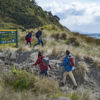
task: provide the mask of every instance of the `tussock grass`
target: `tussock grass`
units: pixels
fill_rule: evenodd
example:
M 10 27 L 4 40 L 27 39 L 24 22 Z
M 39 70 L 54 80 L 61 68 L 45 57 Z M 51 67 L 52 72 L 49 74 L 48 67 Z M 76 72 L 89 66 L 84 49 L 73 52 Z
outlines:
M 57 93 L 59 90 L 59 86 L 57 82 L 52 79 L 48 78 L 50 79 L 46 78 L 44 78 L 35 83 L 36 89 L 36 91 L 42 94 L 42 93 L 46 93 L 44 94 L 49 93 Z
M 100 70 L 100 59 L 97 57 L 93 57 L 93 65 L 91 66 L 96 67 L 96 69 Z
M 88 91 L 84 91 L 84 88 L 83 90 L 79 90 L 75 92 L 73 92 L 71 96 L 72 100 L 93 100 L 93 98 L 91 98 L 91 93 Z
M 95 96 L 94 95 L 90 95 L 92 94 L 90 90 L 86 90 L 82 88 L 77 89 L 79 90 L 73 91 L 67 91 L 67 93 L 62 93 L 60 92 L 55 94 L 49 97 L 51 98 L 55 98 L 56 99 L 61 97 L 70 98 L 73 100 L 95 100 Z
M 83 41 L 89 44 L 98 45 L 96 46 L 100 45 L 100 39 L 95 39 L 95 38 L 84 35 L 81 34 L 77 32 L 72 32 L 72 35 L 75 37 L 77 37 Z
M 4 73 L 4 75 L 2 77 L 1 83 L 4 84 L 5 87 L 8 87 L 12 89 L 13 90 L 20 91 L 29 90 L 33 91 L 33 93 L 37 94 L 41 94 L 56 93 L 58 90 L 59 92 L 59 87 L 57 82 L 52 79 L 47 78 L 43 77 L 41 78 L 40 76 L 40 78 L 31 73 L 30 73 L 25 70 L 16 69 L 14 66 L 11 71 L 12 72 Z
M 57 41 L 58 40 L 66 40 L 67 38 L 67 33 L 53 33 L 55 34 L 51 34 L 51 38 L 53 38 Z
M 45 100 L 48 98 L 43 95 L 39 95 L 37 96 L 31 91 L 27 91 L 19 92 L 21 91 L 17 92 L 9 88 L 5 88 L 0 86 L 0 100 Z
M 86 73 L 89 71 L 88 66 L 84 61 L 79 61 L 76 67 L 78 69 L 75 70 L 75 74 L 79 76 L 81 73 L 81 75 L 85 80 L 86 76 Z
M 38 77 L 36 76 L 32 73 L 30 73 L 25 70 L 16 69 L 14 66 L 11 71 L 4 73 L 0 79 L 0 100 L 47 100 L 47 95 L 52 95 L 58 92 L 59 92 L 59 86 L 57 82 L 51 78 L 42 77 Z

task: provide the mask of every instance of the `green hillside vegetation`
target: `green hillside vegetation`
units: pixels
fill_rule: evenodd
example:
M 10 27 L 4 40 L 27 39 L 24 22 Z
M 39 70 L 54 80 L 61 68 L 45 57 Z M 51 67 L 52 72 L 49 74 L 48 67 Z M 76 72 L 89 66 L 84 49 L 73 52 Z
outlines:
M 89 97 L 89 93 L 86 92 L 88 91 L 82 91 L 84 90 L 80 91 L 81 90 L 73 92 L 68 94 L 64 93 L 61 92 L 59 87 L 58 82 L 51 78 L 41 77 L 37 77 L 39 76 L 34 75 L 34 73 L 30 73 L 25 70 L 16 69 L 15 67 L 12 67 L 12 70 L 8 70 L 10 71 L 8 72 L 3 73 L 2 77 L 0 79 L 0 99 L 3 100 L 23 100 L 21 99 L 28 100 L 49 100 L 53 98 L 62 97 L 60 96 L 72 98 L 72 100 L 92 100 Z
M 72 32 L 60 24 L 59 22 L 60 18 L 55 15 L 51 15 L 53 14 L 51 12 L 43 11 L 41 7 L 38 6 L 34 0 L 30 1 L 31 0 L 0 0 L 0 28 L 18 28 L 18 35 L 19 47 L 15 49 L 15 44 L 11 43 L 7 44 L 0 44 L 0 53 L 1 55 L 3 51 L 11 51 L 11 52 L 15 51 L 19 51 L 21 53 L 20 54 L 26 51 L 34 51 L 43 50 L 50 58 L 51 56 L 51 60 L 58 60 L 59 62 L 59 59 L 66 55 L 64 54 L 67 49 L 71 51 L 71 53 L 77 60 L 76 68 L 75 72 L 74 72 L 76 76 L 82 76 L 83 79 L 88 72 L 90 67 L 96 68 L 96 70 L 100 69 L 100 44 L 100 39 L 97 39 L 90 37 L 85 36 L 80 34 L 76 32 Z M 60 97 L 62 96 L 71 98 L 73 100 L 95 100 L 94 98 L 90 99 L 89 96 L 90 95 L 88 91 L 85 91 L 85 89 L 79 90 L 79 89 L 74 91 L 71 90 L 69 94 L 67 94 L 61 91 L 59 85 L 58 80 L 54 80 L 53 77 L 46 78 L 44 77 L 39 77 L 34 74 L 34 72 L 28 71 L 18 68 L 15 66 L 12 67 L 13 63 L 12 65 L 8 65 L 13 68 L 11 69 L 5 69 L 5 71 L 7 71 L 2 74 L 0 74 L 0 100 L 48 100 L 48 98 L 53 98 Z M 38 46 L 34 48 L 33 46 L 37 41 L 36 37 L 35 39 L 35 34 L 40 28 L 44 28 L 42 36 L 44 41 L 45 45 L 44 47 L 40 46 Z M 32 38 L 32 47 L 26 46 L 25 36 L 29 31 L 33 31 Z M 27 63 L 27 65 L 33 63 L 33 57 L 32 60 L 30 58 L 30 62 L 22 63 L 22 64 L 26 64 Z M 27 29 L 24 31 L 19 27 L 23 27 Z M 5 68 L 6 60 L 5 58 L 3 66 Z M 81 88 L 81 85 L 78 87 Z M 55 67 L 56 65 L 52 66 Z
M 34 28 L 45 25 L 50 24 L 54 25 L 52 24 L 54 24 L 60 27 L 61 27 L 63 26 L 59 24 L 59 19 L 60 21 L 59 17 L 55 16 L 53 16 L 51 12 L 49 12 L 43 11 L 41 7 L 37 5 L 35 1 L 33 0 L 32 1 L 28 0 L 0 0 L 0 28 L 15 28 L 21 26 L 25 27 L 26 28 Z

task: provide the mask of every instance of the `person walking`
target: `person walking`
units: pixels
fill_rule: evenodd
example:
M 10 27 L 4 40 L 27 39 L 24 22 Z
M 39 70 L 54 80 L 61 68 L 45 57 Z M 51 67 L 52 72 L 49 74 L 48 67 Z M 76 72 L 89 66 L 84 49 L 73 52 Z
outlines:
M 42 44 L 43 47 L 44 45 L 44 43 L 42 38 L 42 34 L 43 28 L 42 28 L 35 34 L 37 35 L 35 35 L 38 41 L 35 45 L 34 43 L 34 47 L 38 45 Z
M 65 85 L 66 81 L 66 77 L 68 74 L 71 79 L 73 83 L 74 84 L 73 89 L 76 89 L 77 88 L 77 84 L 73 74 L 72 72 L 75 68 L 75 60 L 73 56 L 72 58 L 72 54 L 71 56 L 70 51 L 66 50 L 66 54 L 65 59 L 64 57 L 62 64 L 61 62 L 61 66 L 64 66 L 65 70 L 65 71 L 63 75 L 62 85 Z
M 43 52 L 40 52 L 39 50 L 38 54 L 38 58 L 34 64 L 32 65 L 34 66 L 39 65 L 40 67 L 40 74 L 43 75 L 48 76 L 48 68 L 52 69 L 50 68 L 52 68 L 49 64 L 48 60 L 45 59 L 45 56 L 43 56 Z
M 32 36 L 33 31 L 32 31 L 28 33 L 25 38 L 26 40 L 26 44 L 28 45 L 29 43 L 31 48 Z

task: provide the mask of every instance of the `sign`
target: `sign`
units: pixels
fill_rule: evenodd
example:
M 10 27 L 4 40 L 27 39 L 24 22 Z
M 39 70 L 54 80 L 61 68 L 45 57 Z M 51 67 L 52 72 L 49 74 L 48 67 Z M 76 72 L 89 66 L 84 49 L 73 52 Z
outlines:
M 12 43 L 16 43 L 16 47 L 18 47 L 18 37 L 17 30 L 0 30 L 0 44 L 5 44 Z

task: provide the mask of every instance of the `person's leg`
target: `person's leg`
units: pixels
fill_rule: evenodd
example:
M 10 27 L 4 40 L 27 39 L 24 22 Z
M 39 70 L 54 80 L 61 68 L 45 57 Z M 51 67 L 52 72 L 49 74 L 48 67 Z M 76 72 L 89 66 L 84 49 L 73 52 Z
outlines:
M 42 39 L 41 44 L 42 42 L 42 46 L 44 46 L 44 43 Z
M 69 73 L 68 73 L 75 87 L 76 85 L 77 87 L 77 84 L 73 74 L 71 70 Z
M 48 76 L 47 70 L 44 70 L 39 73 L 41 74 L 39 75 Z
M 31 48 L 31 41 L 29 43 Z
M 42 37 L 40 41 L 42 45 L 43 47 L 44 45 L 44 43 Z
M 40 75 L 41 75 L 45 72 L 42 71 L 40 71 Z
M 38 45 L 40 45 L 40 41 L 38 37 L 38 43 L 35 44 L 34 47 Z
M 46 75 L 48 78 L 48 70 L 44 70 L 45 77 Z
M 26 41 L 26 45 L 28 45 L 28 41 Z
M 63 83 L 65 86 L 66 79 L 67 74 L 68 76 L 68 72 L 64 72 L 63 77 Z

